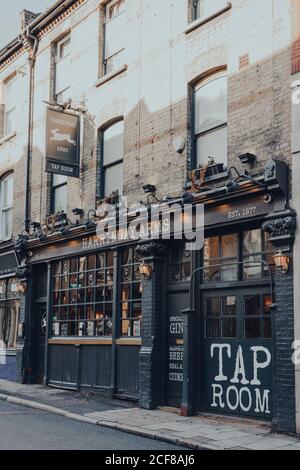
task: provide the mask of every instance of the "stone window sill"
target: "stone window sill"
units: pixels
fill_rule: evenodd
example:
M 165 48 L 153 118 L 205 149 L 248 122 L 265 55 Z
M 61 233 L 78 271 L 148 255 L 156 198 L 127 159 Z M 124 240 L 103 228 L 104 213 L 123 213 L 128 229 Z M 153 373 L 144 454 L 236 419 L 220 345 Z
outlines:
M 16 132 L 12 132 L 14 133 L 11 133 L 7 135 L 0 139 L 0 146 L 11 140 L 16 136 Z
M 232 5 L 229 1 L 226 6 L 223 9 L 219 10 L 213 14 L 208 16 L 198 18 L 188 25 L 188 26 L 183 33 L 188 34 L 198 28 L 216 18 L 228 11 L 232 8 Z
M 117 70 L 105 75 L 98 80 L 96 84 L 96 87 L 100 87 L 102 85 L 106 83 L 114 78 L 127 70 L 128 67 L 125 63 L 121 68 L 117 69 Z

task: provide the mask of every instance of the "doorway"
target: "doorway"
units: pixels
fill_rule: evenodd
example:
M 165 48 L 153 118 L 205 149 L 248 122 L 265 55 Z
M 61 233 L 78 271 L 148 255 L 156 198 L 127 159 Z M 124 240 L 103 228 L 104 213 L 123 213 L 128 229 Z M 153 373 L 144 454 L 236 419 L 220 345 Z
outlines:
M 206 412 L 223 413 L 268 419 L 272 419 L 272 386 L 273 376 L 272 363 L 273 359 L 272 340 L 272 312 L 270 308 L 272 301 L 268 287 L 261 287 L 257 286 L 237 289 L 220 289 L 202 290 L 201 295 L 201 311 L 202 315 L 201 340 L 201 366 L 200 381 L 201 409 Z

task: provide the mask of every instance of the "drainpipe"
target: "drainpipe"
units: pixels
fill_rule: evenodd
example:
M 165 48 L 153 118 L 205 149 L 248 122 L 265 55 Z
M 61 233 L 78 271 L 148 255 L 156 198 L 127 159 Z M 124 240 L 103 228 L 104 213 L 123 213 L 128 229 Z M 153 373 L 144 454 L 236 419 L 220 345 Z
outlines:
M 29 233 L 30 227 L 30 181 L 32 153 L 33 141 L 33 116 L 34 94 L 34 77 L 36 57 L 39 42 L 37 37 L 33 36 L 30 32 L 29 28 L 27 28 L 25 34 L 25 39 L 33 44 L 31 56 L 29 58 L 30 75 L 29 80 L 29 99 L 28 122 L 28 130 L 27 153 L 26 165 L 25 184 L 25 213 L 24 228 L 26 233 Z M 30 363 L 31 335 L 30 336 L 31 326 L 31 319 L 29 313 L 30 309 L 29 304 L 31 297 L 31 281 L 28 280 L 28 289 L 25 300 L 25 337 L 23 357 L 23 364 L 22 383 L 25 383 L 27 379 L 28 367 Z
M 32 154 L 33 134 L 33 115 L 34 93 L 34 78 L 36 55 L 39 43 L 38 38 L 31 34 L 28 27 L 25 34 L 25 38 L 33 42 L 32 56 L 29 59 L 30 72 L 29 85 L 29 100 L 28 123 L 28 132 L 27 153 L 26 170 L 25 193 L 25 219 L 24 224 L 25 232 L 29 233 L 30 225 L 30 175 Z

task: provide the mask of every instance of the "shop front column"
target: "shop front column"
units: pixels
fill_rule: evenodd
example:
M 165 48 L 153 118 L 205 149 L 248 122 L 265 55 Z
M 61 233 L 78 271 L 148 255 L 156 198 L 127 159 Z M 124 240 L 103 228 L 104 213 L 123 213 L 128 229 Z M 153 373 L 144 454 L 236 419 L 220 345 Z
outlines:
M 17 338 L 16 368 L 16 381 L 19 383 L 25 383 L 27 379 L 28 371 L 27 369 L 28 365 L 28 318 L 31 290 L 31 271 L 28 265 L 25 263 L 17 269 L 16 276 L 19 280 L 20 284 L 22 287 L 21 291 L 19 315 L 18 321 Z
M 182 394 L 181 415 L 186 417 L 194 415 L 195 407 L 194 398 L 195 376 L 195 363 L 194 359 L 195 343 L 195 322 L 196 310 L 192 309 L 187 309 L 182 311 L 183 319 L 183 341 L 184 345 L 183 362 L 183 381 Z
M 296 225 L 296 214 L 290 210 L 282 214 L 277 214 L 277 217 L 266 221 L 262 226 L 263 230 L 270 234 L 270 241 L 276 249 L 277 253 L 288 257 L 289 262 L 288 271 L 277 266 L 274 278 L 274 282 L 276 301 L 275 308 L 272 309 L 273 343 L 273 367 L 274 371 L 273 388 L 273 411 L 272 430 L 275 432 L 284 432 L 291 433 L 295 432 L 295 367 L 292 360 L 294 336 L 294 300 L 293 277 L 293 247 Z
M 137 253 L 142 257 L 141 263 L 142 281 L 142 343 L 139 358 L 140 407 L 147 409 L 154 409 L 161 404 L 162 397 L 164 376 L 163 372 L 164 368 L 163 363 L 164 353 L 163 348 L 164 300 L 164 261 L 163 256 L 165 249 L 163 244 L 151 241 L 138 245 L 136 249 Z

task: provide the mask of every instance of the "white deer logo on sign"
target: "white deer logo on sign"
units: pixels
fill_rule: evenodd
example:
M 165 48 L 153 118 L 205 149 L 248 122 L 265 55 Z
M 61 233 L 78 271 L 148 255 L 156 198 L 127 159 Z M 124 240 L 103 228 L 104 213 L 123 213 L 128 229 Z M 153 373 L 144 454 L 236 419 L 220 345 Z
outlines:
M 63 134 L 59 132 L 59 129 L 53 129 L 55 130 L 51 130 L 52 136 L 51 138 L 50 136 L 50 141 L 56 141 L 61 142 L 65 141 L 75 146 L 77 145 L 76 141 L 71 139 L 71 135 L 69 134 Z

